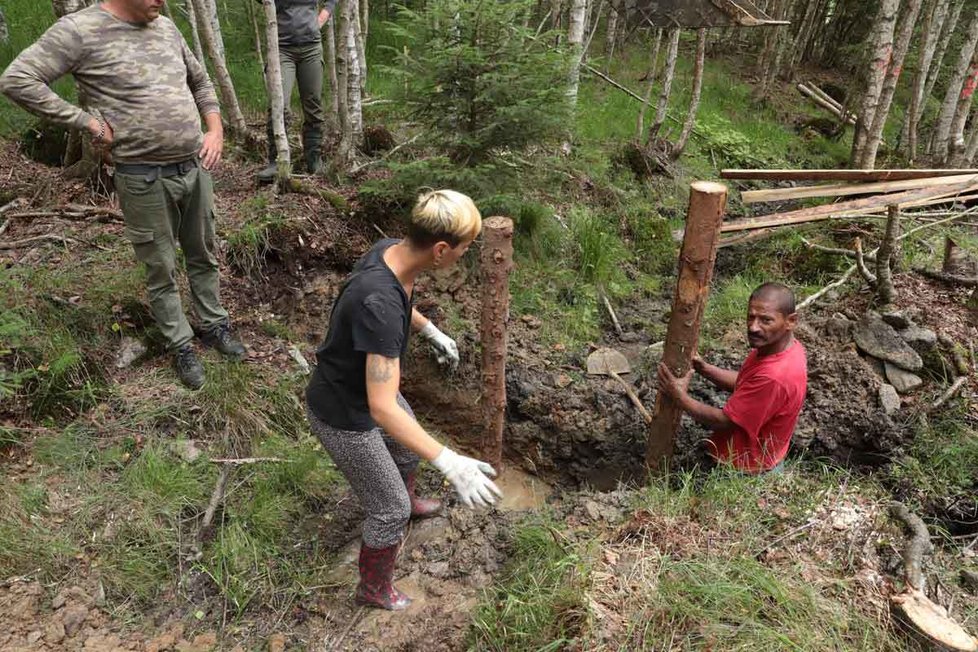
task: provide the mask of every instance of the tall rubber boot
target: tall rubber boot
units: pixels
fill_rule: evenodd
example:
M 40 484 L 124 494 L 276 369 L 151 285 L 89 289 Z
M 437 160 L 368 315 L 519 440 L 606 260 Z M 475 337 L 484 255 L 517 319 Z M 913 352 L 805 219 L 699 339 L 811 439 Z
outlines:
M 416 470 L 404 475 L 405 485 L 409 495 L 411 506 L 411 517 L 420 519 L 427 518 L 437 515 L 442 510 L 443 506 L 442 501 L 436 499 L 419 497 L 416 493 Z
M 362 542 L 359 557 L 360 581 L 356 589 L 355 600 L 356 604 L 394 611 L 406 609 L 412 603 L 412 599 L 392 585 L 393 573 L 396 558 L 400 543 L 386 548 L 371 548 Z
M 321 131 L 317 129 L 309 129 L 308 131 L 304 129 L 302 137 L 303 143 L 303 155 L 307 173 L 311 175 L 319 174 L 322 169 L 321 151 L 322 137 Z

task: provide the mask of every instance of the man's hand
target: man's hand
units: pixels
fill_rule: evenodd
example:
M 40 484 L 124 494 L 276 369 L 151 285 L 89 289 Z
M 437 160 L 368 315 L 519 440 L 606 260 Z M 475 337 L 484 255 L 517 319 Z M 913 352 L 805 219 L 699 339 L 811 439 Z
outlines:
M 673 399 L 678 400 L 687 393 L 688 387 L 694 370 L 690 369 L 683 377 L 676 377 L 671 371 L 665 363 L 660 363 L 658 367 L 658 373 L 659 389 Z
M 318 26 L 321 31 L 323 26 L 327 23 L 330 17 L 330 13 L 329 10 L 324 8 L 321 11 L 318 16 Z
M 451 482 L 458 494 L 460 501 L 468 507 L 493 505 L 498 498 L 502 498 L 502 493 L 490 478 L 496 476 L 495 470 L 487 463 L 465 456 L 459 455 L 447 447 L 443 447 L 442 451 L 432 460 L 432 464 Z
M 694 353 L 692 359 L 692 367 L 698 374 L 702 374 L 705 367 L 706 363 L 698 353 Z
M 105 163 L 111 163 L 111 148 L 114 142 L 114 132 L 111 126 L 107 122 L 103 122 L 98 119 L 93 117 L 88 124 L 88 129 L 91 135 L 93 147 Z
M 437 328 L 430 320 L 418 333 L 429 341 L 437 360 L 440 365 L 448 365 L 452 370 L 456 369 L 460 361 L 458 349 L 456 342 Z
M 223 151 L 223 131 L 208 130 L 203 137 L 203 144 L 199 154 L 201 161 L 202 167 L 207 170 L 211 170 L 216 168 L 221 159 Z

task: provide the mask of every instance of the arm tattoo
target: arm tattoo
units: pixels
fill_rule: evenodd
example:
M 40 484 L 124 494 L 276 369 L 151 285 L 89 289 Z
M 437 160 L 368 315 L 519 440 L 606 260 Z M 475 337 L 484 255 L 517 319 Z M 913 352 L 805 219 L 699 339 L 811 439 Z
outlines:
M 366 371 L 366 378 L 367 382 L 378 383 L 384 383 L 388 381 L 393 377 L 395 364 L 398 360 L 380 356 L 372 356 L 367 358 Z

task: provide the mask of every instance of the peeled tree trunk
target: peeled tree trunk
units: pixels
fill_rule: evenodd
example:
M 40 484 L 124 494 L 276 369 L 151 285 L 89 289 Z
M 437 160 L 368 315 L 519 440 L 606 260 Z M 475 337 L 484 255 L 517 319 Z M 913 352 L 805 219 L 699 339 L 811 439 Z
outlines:
M 675 69 L 678 51 L 680 31 L 677 27 L 669 32 L 670 37 L 669 46 L 667 52 L 662 85 L 657 105 L 655 120 L 651 126 L 647 138 L 647 143 L 651 144 L 655 139 L 666 118 L 671 89 L 675 74 Z
M 271 118 L 276 150 L 277 180 L 280 188 L 287 185 L 291 172 L 290 150 L 285 125 L 285 106 L 279 50 L 278 30 L 275 0 L 262 0 L 266 22 L 266 39 L 268 46 L 268 61 L 265 78 L 266 82 L 266 89 L 270 103 Z
M 569 17 L 568 44 L 571 55 L 571 62 L 568 81 L 567 97 L 572 108 L 576 107 L 579 87 L 580 70 L 583 53 L 583 46 L 585 22 L 587 7 L 587 0 L 572 0 Z
M 871 57 L 865 75 L 864 92 L 855 129 L 851 159 L 854 166 L 858 166 L 862 163 L 869 135 L 879 102 L 893 49 L 894 30 L 899 6 L 899 0 L 881 0 L 880 7 L 876 17 L 871 44 Z
M 885 125 L 906 55 L 912 39 L 915 25 L 923 0 L 907 0 L 902 18 L 898 28 L 890 63 L 885 76 L 877 106 L 862 154 L 862 160 L 857 162 L 857 166 L 863 168 L 873 168 Z
M 927 12 L 922 27 L 922 41 L 920 47 L 920 57 L 913 82 L 909 107 L 905 114 L 900 137 L 900 141 L 907 153 L 909 161 L 913 161 L 916 155 L 916 131 L 922 111 L 925 98 L 924 93 L 929 70 L 938 46 L 938 41 L 950 8 L 950 0 L 937 0 L 931 11 Z
M 706 28 L 700 28 L 697 33 L 696 57 L 693 74 L 693 87 L 690 103 L 679 138 L 671 150 L 672 158 L 678 158 L 684 150 L 693 129 L 701 95 L 705 61 L 706 41 Z
M 237 98 L 229 71 L 223 55 L 223 46 L 218 47 L 218 37 L 212 27 L 212 23 L 207 19 L 208 13 L 207 0 L 187 0 L 193 4 L 203 38 L 204 45 L 214 68 L 217 84 L 221 99 L 229 124 L 231 133 L 242 135 L 247 134 L 248 128 Z M 272 59 L 270 51 L 268 59 Z
M 948 153 L 948 140 L 955 114 L 958 110 L 959 102 L 964 91 L 969 69 L 978 44 L 978 12 L 972 18 L 968 28 L 967 35 L 959 53 L 958 59 L 950 77 L 942 106 L 934 130 L 931 143 L 931 152 L 936 160 L 944 160 Z

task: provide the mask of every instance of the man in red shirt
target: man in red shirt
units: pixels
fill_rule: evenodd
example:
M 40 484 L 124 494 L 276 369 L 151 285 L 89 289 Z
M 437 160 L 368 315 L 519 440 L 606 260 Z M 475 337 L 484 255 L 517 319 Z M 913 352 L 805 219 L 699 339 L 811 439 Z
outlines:
M 738 372 L 719 368 L 704 361 L 696 354 L 693 358 L 693 369 L 679 379 L 661 362 L 658 371 L 660 390 L 667 393 L 695 420 L 715 432 L 709 441 L 710 454 L 719 461 L 732 464 L 736 469 L 749 473 L 763 473 L 780 465 L 786 455 L 807 388 L 807 366 L 804 346 L 792 336 L 798 321 L 793 293 L 788 287 L 777 283 L 766 283 L 755 289 L 749 300 L 747 320 L 747 337 L 752 350 Z M 688 395 L 688 385 L 694 369 L 719 388 L 733 393 L 722 410 L 699 401 Z

